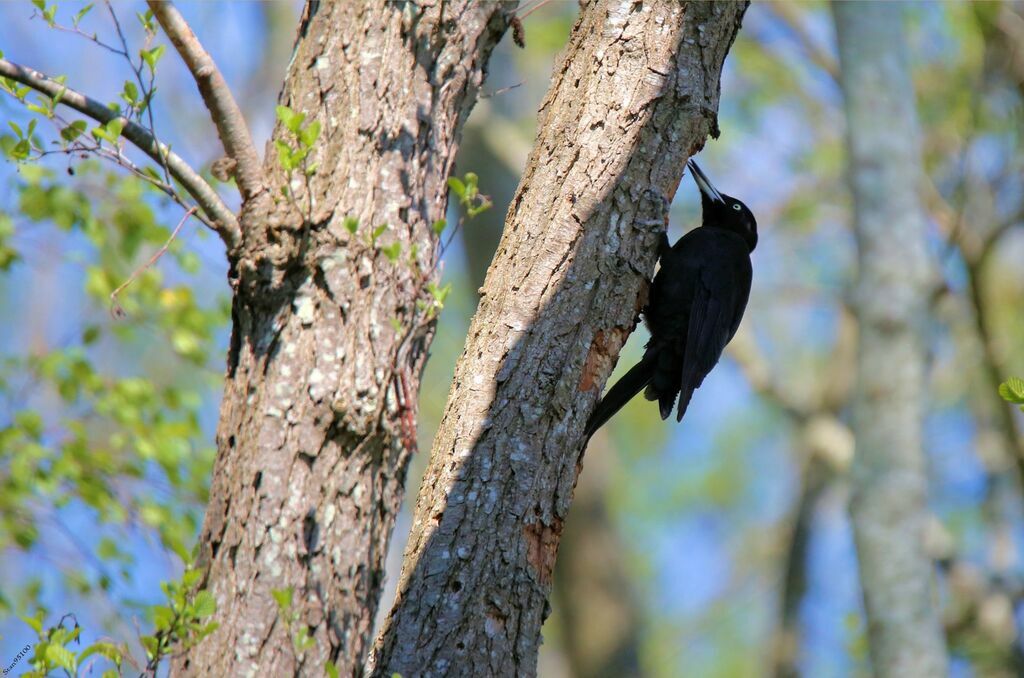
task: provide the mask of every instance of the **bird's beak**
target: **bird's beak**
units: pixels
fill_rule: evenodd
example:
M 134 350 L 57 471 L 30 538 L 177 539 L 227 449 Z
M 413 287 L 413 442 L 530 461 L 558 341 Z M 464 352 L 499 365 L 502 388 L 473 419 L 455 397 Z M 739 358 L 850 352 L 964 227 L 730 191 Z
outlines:
M 687 164 L 691 171 L 693 177 L 703 195 L 710 199 L 721 203 L 725 202 L 721 194 L 713 185 L 694 160 L 690 159 Z

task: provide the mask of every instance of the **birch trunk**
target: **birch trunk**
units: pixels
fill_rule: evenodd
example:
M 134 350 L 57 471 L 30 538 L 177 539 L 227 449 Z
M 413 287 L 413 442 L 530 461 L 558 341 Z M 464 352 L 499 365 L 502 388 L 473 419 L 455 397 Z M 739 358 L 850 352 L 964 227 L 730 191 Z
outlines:
M 921 166 L 914 95 L 904 37 L 903 6 L 893 3 L 838 2 L 833 5 L 848 126 L 849 175 L 854 201 L 859 270 L 855 301 L 860 330 L 854 417 L 857 449 L 853 469 L 851 510 L 867 617 L 872 663 L 879 678 L 930 678 L 947 675 L 946 653 L 933 582 L 933 567 L 923 547 L 927 486 L 922 436 L 925 383 L 925 348 L 922 330 L 926 319 L 930 272 L 925 222 L 918 194 Z

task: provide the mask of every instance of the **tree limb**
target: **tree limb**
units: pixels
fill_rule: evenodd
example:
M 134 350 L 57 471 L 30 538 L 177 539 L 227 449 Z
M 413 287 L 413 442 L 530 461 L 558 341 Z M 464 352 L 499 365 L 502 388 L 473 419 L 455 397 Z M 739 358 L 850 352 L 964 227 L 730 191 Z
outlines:
M 121 135 L 161 165 L 166 164 L 172 175 L 186 190 L 214 223 L 214 228 L 230 250 L 239 245 L 241 232 L 236 217 L 212 187 L 186 162 L 158 140 L 145 128 L 125 118 L 101 103 L 55 81 L 38 71 L 0 58 L 0 75 L 11 79 L 55 99 L 59 97 L 61 103 L 103 124 L 118 118 L 126 121 Z
M 205 50 L 188 24 L 171 1 L 148 0 L 149 7 L 192 74 L 227 154 L 236 161 L 235 177 L 243 199 L 247 200 L 264 189 L 265 183 L 260 161 L 242 113 L 233 96 L 230 89 L 209 53 Z

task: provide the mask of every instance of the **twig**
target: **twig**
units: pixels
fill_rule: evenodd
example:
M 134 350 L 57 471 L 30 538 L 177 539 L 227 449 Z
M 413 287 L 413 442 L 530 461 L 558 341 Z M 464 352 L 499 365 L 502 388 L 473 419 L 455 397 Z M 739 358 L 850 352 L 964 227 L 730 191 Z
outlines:
M 158 139 L 153 112 L 152 100 L 155 78 L 155 69 L 151 68 L 149 74 L 148 83 L 143 80 L 143 58 L 141 52 L 137 63 L 133 62 L 130 53 L 127 40 L 117 15 L 110 0 L 106 0 L 105 4 L 122 46 L 121 53 L 133 72 L 142 94 L 142 100 L 145 104 L 149 127 L 148 128 L 156 139 Z M 166 157 L 162 156 L 161 166 L 164 172 L 164 179 L 169 186 L 172 182 Z M 147 38 L 144 44 L 147 48 L 153 35 L 147 28 Z
M 550 2 L 552 0 L 541 0 L 533 6 L 528 9 L 522 14 L 516 17 L 521 20 L 528 18 L 527 17 L 531 14 L 542 7 Z
M 180 230 L 190 217 L 195 212 L 196 208 L 192 206 L 183 216 L 164 245 L 151 256 L 149 260 L 139 267 L 130 275 L 128 279 L 119 286 L 110 294 L 111 305 L 111 313 L 115 319 L 120 319 L 125 317 L 126 313 L 122 307 L 117 303 L 117 296 L 126 288 L 146 269 L 152 265 L 161 257 L 165 254 L 169 247 Z
M 158 142 L 148 130 L 116 113 L 101 103 L 55 81 L 35 70 L 0 58 L 0 75 L 25 85 L 54 99 L 59 99 L 61 103 L 103 124 L 119 118 L 125 122 L 122 135 L 151 158 L 162 164 L 165 158 L 172 175 L 185 189 L 214 222 L 216 231 L 221 237 L 230 251 L 235 249 L 241 242 L 241 231 L 236 217 L 210 185 L 187 163 L 164 144 Z
M 518 83 L 498 89 L 493 92 L 480 94 L 479 98 L 483 99 L 490 98 L 494 97 L 517 88 L 523 85 L 525 81 L 520 81 Z
M 263 191 L 265 184 L 260 162 L 242 113 L 220 71 L 176 7 L 169 1 L 148 0 L 149 7 L 191 72 L 213 121 L 227 155 L 236 161 L 235 178 L 244 201 Z

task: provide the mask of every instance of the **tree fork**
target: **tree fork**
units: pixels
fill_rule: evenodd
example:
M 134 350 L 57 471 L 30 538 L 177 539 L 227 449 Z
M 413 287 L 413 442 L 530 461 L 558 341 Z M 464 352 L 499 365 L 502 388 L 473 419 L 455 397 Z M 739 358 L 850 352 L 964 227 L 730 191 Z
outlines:
M 333 661 L 342 675 L 358 674 L 366 652 L 383 579 L 383 561 L 400 502 L 414 433 L 407 427 L 433 325 L 415 314 L 425 272 L 433 270 L 436 239 L 430 225 L 445 214 L 449 176 L 462 128 L 482 84 L 489 55 L 505 31 L 514 4 L 451 0 L 428 7 L 395 3 L 308 3 L 280 102 L 323 127 L 309 160 L 319 168 L 312 176 L 282 170 L 271 145 L 263 169 L 270 190 L 255 192 L 241 210 L 242 244 L 230 257 L 233 332 L 217 437 L 218 452 L 207 511 L 200 537 L 200 561 L 217 602 L 218 631 L 174 661 L 174 675 L 323 675 L 326 662 Z M 294 622 L 280 614 L 272 592 L 292 589 Z M 370 231 L 387 223 L 380 245 L 400 244 L 402 255 L 393 261 L 382 253 Z M 295 637 L 308 635 L 316 642 L 308 649 L 296 649 Z M 288 142 L 288 132 L 279 124 L 274 139 Z

